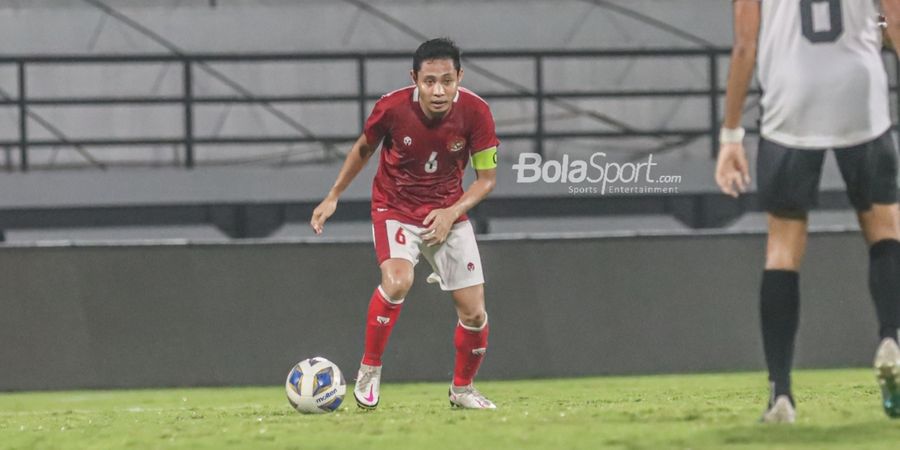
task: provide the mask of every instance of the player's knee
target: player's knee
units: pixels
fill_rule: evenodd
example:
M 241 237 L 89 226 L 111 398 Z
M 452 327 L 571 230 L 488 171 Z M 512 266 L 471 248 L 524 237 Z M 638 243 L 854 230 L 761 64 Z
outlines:
M 883 240 L 900 240 L 900 215 L 898 213 L 896 204 L 886 205 L 875 204 L 868 211 L 861 211 L 858 216 L 860 225 L 869 244 L 873 244 Z
M 770 270 L 798 270 L 802 262 L 806 247 L 807 233 L 807 223 L 805 218 L 791 218 L 770 212 L 769 219 L 768 236 L 766 250 L 766 260 L 765 269 Z
M 900 240 L 900 231 L 894 226 L 872 226 L 863 228 L 864 237 L 865 235 L 867 242 L 871 245 L 884 240 Z
M 412 271 L 400 269 L 383 270 L 381 287 L 389 297 L 393 299 L 404 299 L 413 284 L 413 275 Z
M 470 327 L 481 327 L 485 322 L 487 318 L 486 311 L 482 308 L 470 310 L 459 310 L 458 313 L 459 319 L 465 326 Z
M 388 282 L 382 281 L 382 288 L 389 297 L 394 300 L 397 300 L 405 298 L 408 292 L 411 287 L 412 281 L 392 279 Z
M 767 252 L 765 266 L 766 270 L 788 270 L 795 271 L 799 270 L 803 259 L 802 251 L 796 251 L 790 248 L 778 248 L 772 249 L 770 248 Z

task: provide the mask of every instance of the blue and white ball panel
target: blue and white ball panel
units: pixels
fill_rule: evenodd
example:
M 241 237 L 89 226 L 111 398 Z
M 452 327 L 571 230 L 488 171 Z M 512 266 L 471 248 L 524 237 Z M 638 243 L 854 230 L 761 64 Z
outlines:
M 338 409 L 342 403 L 343 398 L 340 396 L 335 396 L 328 402 L 319 406 L 319 408 L 326 412 L 332 412 Z
M 298 363 L 289 373 L 285 385 L 287 396 L 290 403 L 294 408 L 299 410 L 299 405 L 301 401 L 300 392 L 300 387 L 303 375 Z
M 289 374 L 287 381 L 287 387 L 291 389 L 299 395 L 300 386 L 300 382 L 303 375 L 299 367 L 295 366 Z
M 319 395 L 332 386 L 334 372 L 332 367 L 329 367 L 315 374 L 314 378 L 313 391 L 313 396 Z
M 346 382 L 340 370 L 336 365 L 324 358 L 315 357 L 300 362 L 289 372 L 286 382 L 286 392 L 290 402 L 298 411 L 308 413 L 316 413 L 331 412 L 339 408 L 346 392 Z

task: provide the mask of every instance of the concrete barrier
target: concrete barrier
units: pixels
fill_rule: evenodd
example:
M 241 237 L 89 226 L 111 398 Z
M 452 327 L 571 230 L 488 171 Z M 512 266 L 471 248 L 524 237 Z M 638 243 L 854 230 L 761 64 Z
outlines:
M 0 390 L 175 386 L 279 384 L 294 361 L 321 354 L 338 363 L 352 380 L 362 351 L 366 305 L 379 276 L 370 242 L 311 241 L 196 244 L 0 246 Z M 486 291 L 491 324 L 490 347 L 480 377 L 490 379 L 761 369 L 763 365 L 758 319 L 757 293 L 763 259 L 763 234 L 686 234 L 681 235 L 482 240 L 481 246 L 487 280 Z M 797 350 L 798 367 L 867 366 L 877 340 L 874 312 L 865 282 L 867 262 L 865 245 L 857 232 L 813 233 L 801 279 L 801 325 Z M 422 263 L 385 357 L 385 380 L 449 380 L 453 365 L 452 335 L 456 320 L 450 297 L 424 281 L 427 265 Z

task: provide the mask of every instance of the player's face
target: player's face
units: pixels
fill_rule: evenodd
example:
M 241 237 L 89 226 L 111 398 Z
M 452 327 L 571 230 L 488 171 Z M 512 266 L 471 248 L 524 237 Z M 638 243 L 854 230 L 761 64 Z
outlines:
M 455 70 L 452 59 L 433 59 L 423 61 L 418 72 L 413 71 L 411 75 L 419 90 L 419 102 L 422 109 L 429 118 L 439 118 L 446 114 L 452 107 L 452 102 L 456 95 L 463 74 L 462 70 Z

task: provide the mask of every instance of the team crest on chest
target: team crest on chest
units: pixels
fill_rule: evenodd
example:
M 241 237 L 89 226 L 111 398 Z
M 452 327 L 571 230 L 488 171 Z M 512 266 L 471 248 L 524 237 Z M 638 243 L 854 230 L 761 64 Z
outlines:
M 409 136 L 405 136 L 403 139 L 403 141 L 404 145 L 409 146 L 412 144 L 412 138 Z
M 452 152 L 457 152 L 461 150 L 465 147 L 466 141 L 462 138 L 458 137 L 452 139 L 448 145 L 448 150 Z

